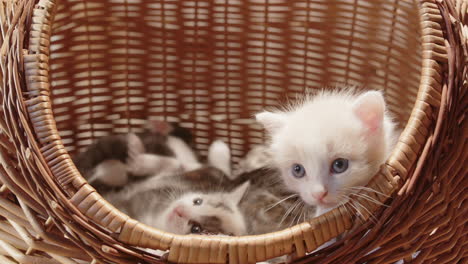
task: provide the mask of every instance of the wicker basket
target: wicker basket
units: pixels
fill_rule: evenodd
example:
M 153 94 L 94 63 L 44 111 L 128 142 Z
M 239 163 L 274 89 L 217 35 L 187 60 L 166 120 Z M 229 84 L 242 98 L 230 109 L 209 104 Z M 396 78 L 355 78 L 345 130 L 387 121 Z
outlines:
M 0 0 L 1 41 L 0 240 L 0 263 L 76 263 L 81 261 L 97 263 L 252 263 L 287 254 L 297 263 L 392 263 L 398 260 L 414 263 L 468 263 L 467 239 L 468 199 L 467 95 L 468 1 L 402 0 L 361 1 L 343 0 L 200 1 L 168 0 L 152 1 L 56 0 Z M 166 233 L 143 225 L 123 214 L 106 202 L 79 174 L 69 156 L 99 137 L 109 134 L 141 130 L 146 118 L 164 118 L 179 122 L 195 132 L 197 150 L 205 153 L 208 143 L 217 138 L 225 139 L 230 145 L 237 160 L 254 144 L 263 142 L 262 128 L 252 122 L 252 114 L 267 106 L 275 105 L 308 89 L 332 86 L 338 83 L 357 84 L 369 89 L 384 89 L 391 112 L 399 119 L 404 131 L 392 155 L 368 186 L 393 197 L 388 201 L 383 195 L 375 197 L 389 206 L 379 206 L 361 199 L 366 208 L 365 222 L 341 207 L 315 219 L 276 233 L 242 237 L 182 236 Z M 308 255 L 321 244 L 356 225 L 340 242 Z M 165 259 L 141 248 L 170 250 Z

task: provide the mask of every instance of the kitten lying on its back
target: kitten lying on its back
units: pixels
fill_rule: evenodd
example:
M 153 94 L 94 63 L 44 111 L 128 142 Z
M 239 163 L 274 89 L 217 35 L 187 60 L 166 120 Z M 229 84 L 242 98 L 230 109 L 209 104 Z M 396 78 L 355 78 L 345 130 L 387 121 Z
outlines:
M 249 185 L 248 181 L 229 192 L 221 191 L 219 187 L 210 187 L 204 184 L 197 185 L 192 181 L 187 181 L 183 174 L 152 177 L 144 181 L 135 183 L 120 191 L 107 193 L 104 197 L 120 210 L 137 220 L 147 225 L 155 227 L 164 231 L 179 234 L 213 234 L 236 235 L 245 235 L 247 231 L 243 215 L 240 211 L 238 205 Z M 205 167 L 199 170 L 206 174 L 219 174 L 218 169 Z
M 303 201 L 309 205 L 317 206 L 316 216 L 322 214 L 347 201 L 351 193 L 356 191 L 358 186 L 364 186 L 379 169 L 380 165 L 387 159 L 397 140 L 394 123 L 386 112 L 384 99 L 382 93 L 377 91 L 371 91 L 358 95 L 350 91 L 322 92 L 316 96 L 305 99 L 303 103 L 285 112 L 264 112 L 256 115 L 256 119 L 264 126 L 271 137 L 271 152 L 276 165 L 280 170 L 285 185 L 292 191 L 299 194 Z
M 249 181 L 235 186 L 228 191 L 224 191 L 223 181 L 226 176 L 224 170 L 230 168 L 229 149 L 222 141 L 216 141 L 209 147 L 208 166 L 204 166 L 198 169 L 183 173 L 167 174 L 157 174 L 143 181 L 130 184 L 121 190 L 104 194 L 105 198 L 116 207 L 131 217 L 140 221 L 145 224 L 176 234 L 213 234 L 236 235 L 246 235 L 247 229 L 243 214 L 239 208 L 239 204 L 249 186 Z
M 204 234 L 208 233 L 230 235 L 247 235 L 264 233 L 276 231 L 302 221 L 306 215 L 296 198 L 297 195 L 292 194 L 283 188 L 277 170 L 262 168 L 253 166 L 254 162 L 249 162 L 253 155 L 248 155 L 245 162 L 253 165 L 248 167 L 248 171 L 244 172 L 233 179 L 222 170 L 230 167 L 230 150 L 222 141 L 215 141 L 208 150 L 208 166 L 204 166 L 198 169 L 183 173 L 156 175 L 143 181 L 131 184 L 119 191 L 105 193 L 104 197 L 116 207 L 130 216 L 148 225 L 156 227 L 162 230 L 179 234 L 199 233 Z

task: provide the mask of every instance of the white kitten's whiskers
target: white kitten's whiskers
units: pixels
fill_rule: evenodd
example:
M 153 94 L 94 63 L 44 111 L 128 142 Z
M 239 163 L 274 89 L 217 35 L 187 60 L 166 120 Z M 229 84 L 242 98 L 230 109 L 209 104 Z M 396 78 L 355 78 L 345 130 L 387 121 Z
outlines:
M 284 198 L 265 209 L 264 212 L 266 212 L 277 206 L 282 203 L 289 199 L 293 198 L 298 196 L 298 194 L 293 194 L 289 196 L 288 196 L 285 198 Z
M 308 213 L 308 211 L 306 210 L 304 210 L 303 215 L 303 222 L 304 222 L 308 221 L 306 220 L 306 216 Z M 308 220 L 308 217 L 307 218 Z
M 356 199 L 355 199 L 351 201 L 353 202 L 347 203 L 349 204 L 354 207 L 352 208 L 358 209 L 356 208 L 358 207 L 361 208 L 368 214 L 370 219 L 375 223 L 377 223 L 377 218 L 363 205 Z M 359 215 L 364 219 L 364 214 L 359 210 L 357 210 Z M 357 207 L 355 207 L 356 206 L 353 206 L 353 203 L 357 204 L 356 205 Z
M 359 208 L 361 208 L 354 205 L 353 202 L 347 202 L 351 200 L 351 199 L 348 195 L 342 194 L 341 193 L 340 198 L 343 202 L 339 205 L 337 206 L 343 205 L 347 212 L 348 212 L 352 215 L 354 215 L 353 210 L 357 213 L 356 214 L 361 222 L 364 222 L 364 215 Z M 346 206 L 350 206 L 352 210 L 351 211 L 349 210 L 351 209 Z
M 354 206 L 352 202 L 348 203 L 349 202 L 345 203 L 344 204 L 344 208 L 353 215 L 353 213 L 351 213 L 354 210 L 357 214 L 358 218 L 361 222 L 365 222 L 363 220 L 363 215 L 359 209 L 355 206 Z M 348 207 L 346 206 L 350 206 L 353 210 L 350 211 Z
M 360 191 L 361 190 L 365 190 L 370 192 L 374 192 L 375 193 L 383 196 L 389 198 L 390 196 L 378 191 L 368 187 L 362 186 L 355 186 L 353 187 L 354 186 L 346 188 L 348 189 Z
M 299 211 L 295 217 L 294 218 L 290 225 L 291 227 L 292 225 L 292 223 L 296 222 L 295 225 L 299 224 L 299 222 L 301 218 L 301 217 L 304 212 L 305 203 L 302 202 L 300 205 L 302 206 L 297 208 L 301 208 L 297 211 Z M 297 221 L 296 219 L 297 216 Z
M 298 218 L 296 222 L 296 225 L 300 223 L 298 222 L 300 222 L 302 217 L 304 214 L 304 205 L 301 210 L 301 213 L 300 213 Z
M 302 204 L 297 204 L 299 205 L 295 207 L 295 209 L 291 212 L 292 216 L 293 214 L 294 216 L 288 226 L 289 227 L 291 227 L 294 223 L 300 212 L 300 209 Z M 295 213 L 296 211 L 297 208 L 299 212 Z
M 362 191 L 373 192 L 377 194 L 379 194 L 388 198 L 389 196 L 377 191 L 373 189 L 368 187 L 363 187 L 358 186 L 354 187 L 350 187 L 345 189 L 346 190 L 351 190 L 352 193 L 347 196 L 349 197 L 354 196 L 362 198 L 368 201 L 376 204 L 380 206 L 389 207 L 389 206 L 372 197 L 368 194 L 364 193 L 359 193 L 359 191 Z
M 360 197 L 370 202 L 372 202 L 381 206 L 388 207 L 389 207 L 389 206 L 368 195 L 361 193 L 352 193 L 354 194 L 350 194 L 354 196 Z
M 292 215 L 292 213 L 301 202 L 301 200 L 297 200 L 285 213 L 282 218 L 279 224 L 280 227 L 286 219 L 291 213 Z

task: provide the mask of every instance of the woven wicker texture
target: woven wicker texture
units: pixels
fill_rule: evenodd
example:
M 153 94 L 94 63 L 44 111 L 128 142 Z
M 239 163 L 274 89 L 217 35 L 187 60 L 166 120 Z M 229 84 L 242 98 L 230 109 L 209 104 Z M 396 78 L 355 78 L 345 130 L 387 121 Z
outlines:
M 102 263 L 252 263 L 291 253 L 291 262 L 299 263 L 391 263 L 400 260 L 410 263 L 467 263 L 468 171 L 467 123 L 465 118 L 468 107 L 468 1 L 404 0 L 369 1 L 333 0 L 290 1 L 286 0 L 212 1 L 165 1 L 0 0 L 1 43 L 0 194 L 0 263 L 76 263 L 80 260 Z M 203 154 L 212 140 L 219 138 L 229 143 L 236 161 L 254 144 L 263 142 L 263 130 L 252 122 L 252 113 L 294 98 L 308 89 L 333 88 L 337 83 L 361 85 L 365 89 L 383 89 L 390 109 L 405 130 L 390 158 L 367 186 L 386 195 L 366 194 L 388 204 L 382 207 L 361 198 L 315 219 L 276 233 L 244 237 L 177 236 L 147 227 L 126 216 L 107 203 L 79 174 L 69 157 L 99 137 L 115 133 L 141 130 L 147 118 L 163 118 L 178 122 L 194 131 L 197 149 Z M 306 255 L 328 240 L 352 228 L 343 240 L 310 255 Z M 163 258 L 140 248 L 169 249 L 169 254 Z M 358 217 L 348 208 L 365 205 L 365 215 Z

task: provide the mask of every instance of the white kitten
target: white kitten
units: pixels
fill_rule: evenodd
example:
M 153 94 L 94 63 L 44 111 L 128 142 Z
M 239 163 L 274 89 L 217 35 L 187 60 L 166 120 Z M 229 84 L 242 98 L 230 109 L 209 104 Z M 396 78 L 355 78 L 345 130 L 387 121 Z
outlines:
M 271 151 L 276 166 L 280 169 L 285 185 L 292 191 L 298 193 L 305 203 L 318 207 L 316 215 L 322 214 L 348 200 L 349 194 L 355 191 L 354 187 L 366 185 L 373 175 L 378 171 L 379 167 L 388 157 L 396 142 L 397 136 L 394 123 L 386 112 L 384 99 L 382 93 L 378 91 L 370 91 L 357 95 L 350 91 L 341 91 L 337 92 L 322 92 L 315 96 L 306 98 L 302 103 L 284 112 L 263 112 L 256 115 L 256 119 L 264 126 L 271 137 Z

